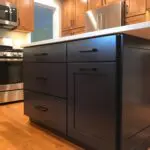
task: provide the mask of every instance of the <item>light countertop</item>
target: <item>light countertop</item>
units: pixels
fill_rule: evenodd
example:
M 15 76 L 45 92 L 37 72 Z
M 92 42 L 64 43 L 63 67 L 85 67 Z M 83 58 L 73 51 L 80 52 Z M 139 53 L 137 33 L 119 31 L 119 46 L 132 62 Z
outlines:
M 147 39 L 150 39 L 150 21 L 147 22 L 146 22 L 135 24 L 129 25 L 118 27 L 106 29 L 92 32 L 85 33 L 72 36 L 62 37 L 54 39 L 52 39 L 41 41 L 30 43 L 32 44 L 23 45 L 23 47 L 30 47 L 40 45 L 51 44 L 55 43 L 66 42 L 76 40 L 90 38 L 100 36 L 108 35 L 113 34 L 122 33 L 135 36 Z

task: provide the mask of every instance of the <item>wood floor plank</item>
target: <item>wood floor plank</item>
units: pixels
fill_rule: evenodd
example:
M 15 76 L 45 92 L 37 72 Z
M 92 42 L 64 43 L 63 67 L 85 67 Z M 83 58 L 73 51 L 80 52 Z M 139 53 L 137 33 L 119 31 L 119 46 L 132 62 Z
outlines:
M 49 131 L 42 128 L 36 125 L 30 123 L 29 118 L 23 114 L 23 110 L 24 104 L 22 103 L 15 103 L 17 104 L 12 104 L 1 106 L 0 107 L 0 150 L 83 150 L 83 149 L 69 142 L 62 138 L 55 135 Z

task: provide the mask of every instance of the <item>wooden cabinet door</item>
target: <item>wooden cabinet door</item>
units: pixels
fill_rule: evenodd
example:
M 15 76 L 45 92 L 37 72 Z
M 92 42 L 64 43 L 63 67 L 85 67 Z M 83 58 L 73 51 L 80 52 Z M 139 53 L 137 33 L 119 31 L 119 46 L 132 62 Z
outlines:
M 105 5 L 110 4 L 111 4 L 111 3 L 119 1 L 120 0 L 104 0 L 104 4 L 107 4 Z
M 85 32 L 85 28 L 83 27 L 81 28 L 79 28 L 72 30 L 72 34 L 74 35 L 81 34 Z
M 9 2 L 13 4 L 16 4 L 16 0 L 6 0 Z
M 34 30 L 34 0 L 17 0 L 17 4 L 19 16 L 19 25 L 18 30 L 25 31 L 29 32 Z
M 64 0 L 62 3 L 62 30 L 66 30 L 71 29 L 73 25 L 73 21 L 75 20 L 75 0 Z
M 150 9 L 150 0 L 146 0 L 147 4 L 145 5 L 147 5 L 147 9 Z
M 133 16 L 145 13 L 146 11 L 146 0 L 126 0 L 126 13 L 127 17 Z
M 74 22 L 75 28 L 82 27 L 86 26 L 85 25 L 85 21 L 84 17 L 85 19 L 85 14 L 87 10 L 87 4 L 86 0 L 85 2 L 80 0 L 76 0 L 76 9 L 75 13 L 76 11 L 75 24 Z
M 127 25 L 131 24 L 135 24 L 143 22 L 148 21 L 145 14 L 143 14 L 141 15 L 135 16 L 127 18 L 126 19 L 126 23 Z
M 116 88 L 115 90 L 116 84 L 116 77 L 115 79 L 116 70 L 115 63 L 73 63 L 68 65 L 68 135 L 73 138 L 85 144 L 93 149 L 106 150 L 115 150 L 116 132 Z
M 70 36 L 73 35 L 72 30 L 67 30 L 62 32 L 62 37 L 66 36 Z
M 74 29 L 70 30 L 67 30 L 62 32 L 62 36 L 68 36 L 80 34 L 85 32 L 85 28 L 83 27 L 81 28 Z
M 99 8 L 102 6 L 102 0 L 89 0 L 88 3 L 88 8 L 89 10 Z

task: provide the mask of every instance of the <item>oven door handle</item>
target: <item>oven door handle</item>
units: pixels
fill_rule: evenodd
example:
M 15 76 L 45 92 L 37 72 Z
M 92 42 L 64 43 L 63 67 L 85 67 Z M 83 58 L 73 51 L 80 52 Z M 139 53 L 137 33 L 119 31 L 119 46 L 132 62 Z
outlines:
M 4 58 L 0 58 L 0 62 L 23 62 L 23 59 L 14 59 Z

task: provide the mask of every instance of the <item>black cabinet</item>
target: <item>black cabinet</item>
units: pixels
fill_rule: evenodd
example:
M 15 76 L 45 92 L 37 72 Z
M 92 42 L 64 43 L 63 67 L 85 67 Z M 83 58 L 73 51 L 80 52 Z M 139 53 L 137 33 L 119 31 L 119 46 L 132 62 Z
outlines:
M 24 104 L 25 106 L 24 111 L 26 115 L 27 115 L 34 120 L 50 128 L 52 128 L 65 134 L 66 134 L 66 100 L 64 99 L 54 97 L 43 94 L 38 93 L 29 91 L 25 91 L 24 96 L 25 94 L 25 99 Z
M 59 97 L 66 98 L 66 64 L 64 63 L 26 63 L 24 62 L 24 83 L 24 87 L 26 90 L 30 90 L 32 91 L 45 93 L 54 96 Z
M 116 140 L 116 102 L 117 104 L 116 97 L 116 62 L 112 63 L 73 63 L 68 65 L 68 135 L 76 140 L 81 142 L 88 146 L 96 149 L 97 150 L 116 150 L 115 144 Z

